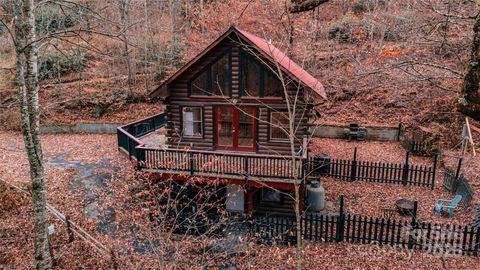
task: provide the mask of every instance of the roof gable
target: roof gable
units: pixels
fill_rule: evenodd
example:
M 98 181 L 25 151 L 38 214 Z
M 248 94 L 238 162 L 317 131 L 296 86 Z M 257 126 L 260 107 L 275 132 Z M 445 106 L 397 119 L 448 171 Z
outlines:
M 318 96 L 326 100 L 326 94 L 322 84 L 299 65 L 292 60 L 269 42 L 252 34 L 232 26 L 223 34 L 213 42 L 205 49 L 194 58 L 172 75 L 158 87 L 149 94 L 151 95 L 158 96 L 162 89 L 166 89 L 166 86 L 172 82 L 208 53 L 220 43 L 228 37 L 231 33 L 235 33 L 240 38 L 248 43 L 247 45 L 253 46 L 256 49 L 272 62 L 279 64 L 283 71 L 287 73 L 311 90 Z

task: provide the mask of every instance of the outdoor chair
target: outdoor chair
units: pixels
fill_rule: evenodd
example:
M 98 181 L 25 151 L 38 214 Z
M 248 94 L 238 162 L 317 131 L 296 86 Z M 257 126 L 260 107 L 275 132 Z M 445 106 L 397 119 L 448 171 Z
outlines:
M 440 199 L 438 199 L 436 203 L 434 208 L 436 216 L 437 215 L 441 215 L 441 213 L 445 210 L 447 211 L 450 217 L 453 217 L 454 213 L 454 209 L 457 207 L 459 202 L 461 201 L 462 197 L 461 195 L 456 195 L 452 200 Z

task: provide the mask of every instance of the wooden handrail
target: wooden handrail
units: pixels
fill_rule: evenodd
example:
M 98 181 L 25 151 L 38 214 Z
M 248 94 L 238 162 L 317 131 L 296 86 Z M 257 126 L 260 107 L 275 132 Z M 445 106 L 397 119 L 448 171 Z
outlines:
M 143 118 L 134 122 L 129 123 L 122 126 L 119 127 L 123 129 L 124 129 L 130 126 L 141 123 L 161 115 L 164 114 L 165 114 L 165 112 L 161 112 L 161 113 L 151 116 Z
M 124 129 L 122 128 L 124 127 L 117 127 L 117 131 L 118 131 L 123 134 L 125 135 L 136 142 L 140 145 L 144 144 L 143 143 L 143 142 L 129 133 Z
M 208 154 L 222 156 L 231 156 L 252 157 L 267 158 L 286 159 L 290 159 L 293 157 L 286 155 L 271 155 L 267 154 L 247 153 L 238 152 L 233 153 L 229 152 L 209 151 L 205 150 L 181 149 L 173 148 L 165 148 L 147 147 L 143 145 L 140 145 L 135 148 L 138 149 L 152 151 L 177 152 L 191 153 Z M 297 156 L 295 157 L 301 160 L 307 158 L 302 156 Z

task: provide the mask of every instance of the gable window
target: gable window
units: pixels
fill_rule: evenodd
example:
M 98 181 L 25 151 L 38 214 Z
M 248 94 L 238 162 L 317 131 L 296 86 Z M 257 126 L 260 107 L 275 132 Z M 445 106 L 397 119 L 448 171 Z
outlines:
M 260 97 L 260 75 L 259 77 L 261 66 L 251 57 L 244 57 L 242 60 L 242 81 L 243 91 L 244 95 L 249 96 Z
M 276 74 L 266 66 L 260 64 L 258 60 L 255 59 L 255 57 L 241 50 L 240 58 L 241 68 L 240 74 L 241 78 L 241 95 L 245 96 L 256 97 L 283 97 L 283 87 L 281 82 Z
M 226 96 L 230 95 L 230 88 L 231 74 L 230 70 L 231 60 L 231 54 L 230 51 L 226 53 L 210 64 L 192 80 L 189 84 L 189 95 L 210 96 Z
M 203 133 L 202 126 L 203 126 L 202 121 L 202 108 L 198 107 L 185 107 L 182 109 L 183 129 L 183 136 L 194 137 L 201 137 Z
M 284 141 L 288 140 L 289 124 L 288 112 L 285 112 L 271 111 L 270 114 L 270 140 L 277 140 Z

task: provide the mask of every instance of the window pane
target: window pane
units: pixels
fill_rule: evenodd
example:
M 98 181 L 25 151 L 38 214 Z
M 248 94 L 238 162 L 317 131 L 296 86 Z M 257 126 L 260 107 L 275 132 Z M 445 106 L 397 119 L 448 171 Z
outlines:
M 232 146 L 233 144 L 232 122 L 233 118 L 233 109 L 231 108 L 218 108 L 218 122 L 217 127 L 218 141 L 218 145 L 225 146 Z
M 194 108 L 186 107 L 188 108 L 183 108 L 183 134 L 186 136 L 201 136 L 202 134 L 202 109 L 200 108 Z
M 238 132 L 238 145 L 244 147 L 252 147 L 254 143 L 253 125 L 254 121 L 254 113 L 252 110 L 242 111 L 242 109 L 241 108 L 238 112 L 238 122 L 239 120 L 238 127 L 239 131 Z
M 260 88 L 259 81 L 260 68 L 256 61 L 247 56 L 243 56 L 242 65 L 242 83 L 244 95 L 249 96 L 254 96 L 258 97 L 260 92 L 259 90 Z
M 289 124 L 288 113 L 284 112 L 271 112 L 270 131 L 270 138 L 273 139 L 288 139 Z
M 228 83 L 229 59 L 228 54 L 226 54 L 212 65 L 212 73 L 211 71 L 212 77 L 212 95 L 225 96 L 229 94 Z
M 274 73 L 267 71 L 265 71 L 264 82 L 264 96 L 268 96 L 279 97 L 283 96 L 283 87 L 279 78 Z
M 207 81 L 208 81 L 207 71 L 205 71 L 202 73 L 196 78 L 191 82 L 191 95 L 208 95 Z

